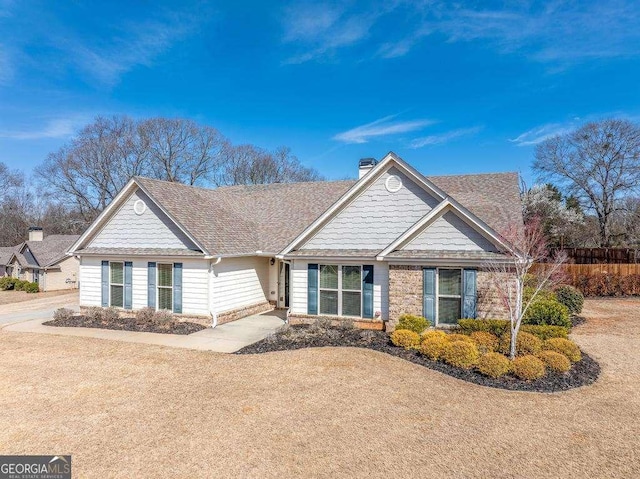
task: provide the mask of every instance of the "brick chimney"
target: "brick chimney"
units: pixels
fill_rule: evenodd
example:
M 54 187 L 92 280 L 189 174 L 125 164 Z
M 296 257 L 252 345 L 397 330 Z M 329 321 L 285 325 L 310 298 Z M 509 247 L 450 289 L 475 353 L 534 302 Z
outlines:
M 42 241 L 44 236 L 42 227 L 30 227 L 28 231 L 28 240 L 31 241 Z

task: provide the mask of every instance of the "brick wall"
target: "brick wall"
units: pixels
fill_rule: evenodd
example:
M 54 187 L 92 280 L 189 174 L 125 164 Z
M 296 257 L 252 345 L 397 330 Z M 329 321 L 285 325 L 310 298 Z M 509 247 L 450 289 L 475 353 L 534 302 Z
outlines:
M 419 315 L 423 314 L 422 296 L 423 292 L 423 276 L 422 272 L 423 266 L 417 265 L 389 265 L 389 319 L 391 329 L 402 313 Z M 477 318 L 507 318 L 507 311 L 499 297 L 490 272 L 479 268 L 477 278 L 477 288 L 478 292 L 477 305 Z M 505 281 L 508 276 L 505 274 Z
M 389 265 L 389 321 L 394 324 L 402 313 L 407 313 L 421 316 L 423 312 L 422 298 L 423 290 L 422 292 L 423 275 L 422 271 L 423 267 L 418 265 Z

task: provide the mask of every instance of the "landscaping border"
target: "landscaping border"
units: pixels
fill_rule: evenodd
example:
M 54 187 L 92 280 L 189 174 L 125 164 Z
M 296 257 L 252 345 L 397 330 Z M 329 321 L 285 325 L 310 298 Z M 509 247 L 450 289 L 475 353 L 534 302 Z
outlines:
M 599 364 L 588 355 L 582 351 L 582 359 L 573 365 L 570 371 L 564 374 L 551 371 L 544 377 L 533 381 L 525 381 L 509 376 L 495 379 L 485 376 L 474 370 L 465 370 L 441 362 L 433 361 L 414 350 L 407 350 L 393 345 L 385 332 L 330 328 L 314 333 L 312 329 L 307 335 L 296 337 L 295 333 L 299 331 L 310 330 L 313 326 L 305 325 L 288 326 L 295 334 L 289 335 L 281 333 L 248 346 L 236 352 L 236 354 L 254 354 L 317 347 L 356 347 L 370 349 L 389 354 L 456 378 L 479 385 L 506 390 L 551 393 L 569 390 L 595 383 L 601 371 Z

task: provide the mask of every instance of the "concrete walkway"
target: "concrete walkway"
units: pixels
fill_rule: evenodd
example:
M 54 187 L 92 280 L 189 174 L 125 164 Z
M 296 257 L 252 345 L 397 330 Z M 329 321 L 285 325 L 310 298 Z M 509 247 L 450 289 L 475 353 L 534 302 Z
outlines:
M 136 343 L 153 344 L 174 347 L 201 350 L 206 350 L 223 353 L 233 353 L 246 346 L 263 339 L 274 332 L 284 324 L 284 311 L 273 311 L 251 316 L 218 326 L 214 329 L 208 328 L 189 335 L 181 335 L 111 330 L 93 328 L 45 326 L 41 323 L 51 320 L 51 314 L 43 318 L 39 316 L 35 319 L 6 325 L 1 327 L 3 331 L 38 333 L 76 336 L 114 340 Z
M 42 298 L 14 303 L 0 305 L 0 326 L 36 319 L 44 321 L 51 319 L 56 309 L 63 308 L 68 308 L 79 312 L 78 301 L 78 292 L 74 291 L 67 294 Z

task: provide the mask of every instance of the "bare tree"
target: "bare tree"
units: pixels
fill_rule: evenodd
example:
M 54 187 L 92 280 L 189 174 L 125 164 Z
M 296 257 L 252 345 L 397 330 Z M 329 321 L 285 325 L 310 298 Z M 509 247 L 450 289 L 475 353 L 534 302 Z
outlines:
M 611 222 L 619 201 L 623 196 L 637 189 L 640 184 L 640 127 L 630 121 L 613 119 L 588 123 L 575 131 L 564 135 L 551 138 L 538 145 L 536 152 L 536 158 L 533 166 L 541 178 L 557 181 L 579 200 L 584 208 L 594 211 L 598 221 L 600 233 L 600 245 L 606 247 L 612 244 Z
M 520 225 L 513 225 L 501 235 L 510 247 L 504 251 L 504 258 L 498 259 L 488 262 L 485 266 L 490 273 L 491 281 L 498 295 L 508 312 L 510 324 L 511 341 L 510 346 L 510 358 L 514 358 L 516 354 L 516 343 L 524 315 L 542 290 L 549 288 L 560 282 L 564 276 L 562 266 L 566 260 L 566 254 L 561 252 L 550 258 L 547 250 L 544 233 L 540 219 L 531 219 L 524 227 Z M 533 288 L 533 293 L 525 301 L 524 292 L 525 283 Z M 539 264 L 534 275 L 530 274 L 535 263 Z
M 199 182 L 210 180 L 216 173 L 221 163 L 221 153 L 228 141 L 214 128 L 200 125 L 190 120 L 159 118 L 152 118 L 141 122 L 138 126 L 141 149 L 147 153 L 153 177 L 173 182 L 178 182 L 193 185 Z
M 13 189 L 21 187 L 24 183 L 24 175 L 20 171 L 16 170 L 10 170 L 4 163 L 0 162 L 0 198 L 4 197 L 5 194 L 10 194 Z
M 221 185 L 283 183 L 307 181 L 319 181 L 323 179 L 315 169 L 303 166 L 295 155 L 293 155 L 289 147 L 280 147 L 272 152 L 250 145 L 240 145 L 234 146 L 229 144 L 224 150 L 224 160 L 220 176 L 217 179 L 217 184 Z

